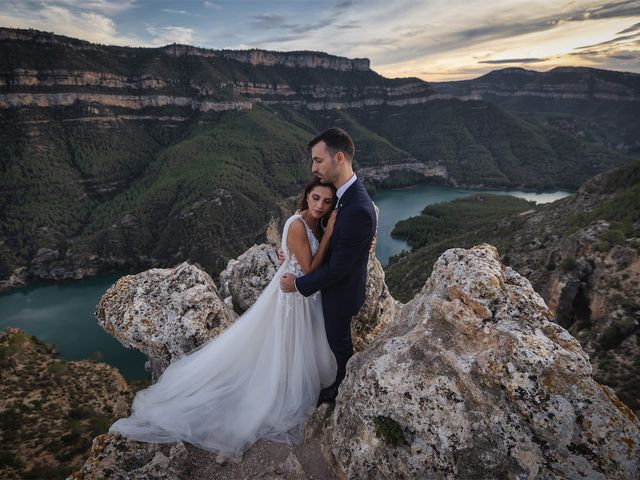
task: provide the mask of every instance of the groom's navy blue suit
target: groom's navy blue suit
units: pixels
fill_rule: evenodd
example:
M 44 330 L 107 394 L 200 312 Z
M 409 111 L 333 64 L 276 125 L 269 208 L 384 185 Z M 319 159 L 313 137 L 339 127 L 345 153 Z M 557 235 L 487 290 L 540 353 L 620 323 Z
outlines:
M 327 338 L 338 364 L 337 382 L 341 383 L 346 371 L 346 363 L 353 353 L 353 346 L 350 327 L 351 317 L 358 313 L 365 300 L 367 269 L 370 248 L 376 229 L 376 214 L 372 201 L 360 181 L 356 180 L 344 193 L 337 203 L 338 212 L 324 264 L 316 270 L 297 279 L 295 283 L 297 290 L 305 297 L 321 290 Z

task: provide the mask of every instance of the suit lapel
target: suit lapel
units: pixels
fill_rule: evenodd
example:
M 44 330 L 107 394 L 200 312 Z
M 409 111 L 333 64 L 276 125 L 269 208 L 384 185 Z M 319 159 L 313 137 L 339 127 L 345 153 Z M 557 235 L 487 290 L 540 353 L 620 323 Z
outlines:
M 355 194 L 358 189 L 361 188 L 360 180 L 356 180 L 346 191 L 342 196 L 338 202 L 338 208 L 342 208 L 348 204 Z

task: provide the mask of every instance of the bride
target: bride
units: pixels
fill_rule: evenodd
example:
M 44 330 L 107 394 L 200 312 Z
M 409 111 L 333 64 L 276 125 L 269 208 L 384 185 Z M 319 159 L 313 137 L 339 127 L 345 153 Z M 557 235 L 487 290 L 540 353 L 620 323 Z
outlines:
M 306 187 L 300 201 L 299 210 L 286 221 L 282 236 L 282 248 L 285 260 L 253 306 L 221 334 L 170 364 L 155 384 L 137 393 L 133 403 L 131 417 L 117 420 L 109 429 L 133 440 L 158 443 L 182 440 L 207 450 L 215 451 L 225 456 L 237 456 L 260 438 L 292 444 L 301 443 L 304 437 L 303 421 L 314 411 L 320 390 L 334 382 L 337 367 L 326 338 L 320 292 L 306 298 L 298 293 L 283 293 L 279 286 L 280 277 L 285 273 L 300 275 L 316 269 L 322 264 L 333 229 L 336 211 L 329 215 L 335 204 L 336 196 L 335 188 L 314 178 Z M 328 217 L 325 233 L 321 235 L 319 226 Z

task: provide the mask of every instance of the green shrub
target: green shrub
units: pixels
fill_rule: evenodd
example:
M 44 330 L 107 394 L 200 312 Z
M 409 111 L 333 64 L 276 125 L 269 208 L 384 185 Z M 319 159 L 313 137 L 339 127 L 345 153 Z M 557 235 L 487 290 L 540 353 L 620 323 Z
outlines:
M 569 256 L 571 257 L 565 257 L 560 264 L 560 267 L 561 271 L 566 272 L 574 271 L 577 267 L 577 261 L 575 257 Z
M 387 445 L 395 447 L 402 445 L 409 445 L 404 435 L 402 427 L 397 422 L 390 418 L 385 416 L 378 416 L 373 419 L 376 436 L 383 439 Z
M 611 244 L 615 244 L 624 242 L 626 237 L 624 232 L 621 230 L 611 228 L 605 232 L 601 235 L 600 235 L 599 239 L 603 241 Z
M 60 361 L 56 361 L 51 363 L 47 366 L 47 371 L 55 377 L 58 378 L 66 376 L 71 373 L 68 367 L 64 362 Z
M 37 480 L 45 479 L 64 478 L 70 474 L 74 470 L 74 466 L 56 465 L 44 465 L 38 463 L 33 468 L 28 471 L 22 471 L 21 474 L 24 479 L 39 479 Z

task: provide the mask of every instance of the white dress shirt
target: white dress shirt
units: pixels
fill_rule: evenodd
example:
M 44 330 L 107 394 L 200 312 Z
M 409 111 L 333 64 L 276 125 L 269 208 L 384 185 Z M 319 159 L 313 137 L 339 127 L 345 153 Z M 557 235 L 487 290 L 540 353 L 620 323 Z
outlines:
M 354 173 L 347 182 L 337 189 L 338 206 L 340 206 L 339 202 L 341 198 L 346 191 L 357 179 L 357 177 L 355 173 Z

